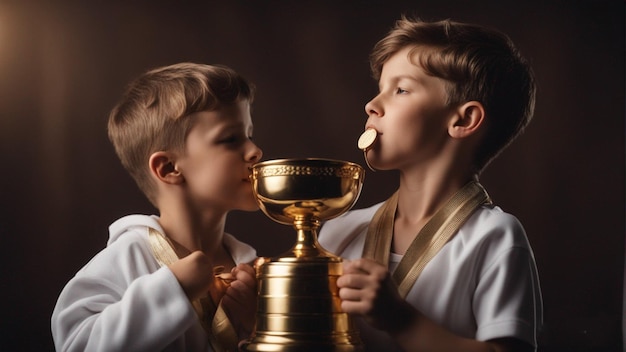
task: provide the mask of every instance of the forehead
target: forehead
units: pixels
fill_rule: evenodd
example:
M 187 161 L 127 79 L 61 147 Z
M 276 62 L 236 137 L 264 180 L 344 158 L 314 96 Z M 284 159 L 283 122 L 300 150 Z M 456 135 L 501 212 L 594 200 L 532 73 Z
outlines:
M 449 82 L 442 78 L 431 74 L 422 66 L 421 59 L 432 54 L 432 48 L 421 46 L 410 46 L 402 49 L 391 56 L 383 65 L 379 82 L 379 87 L 381 91 L 385 87 L 389 88 L 396 84 L 407 85 L 415 85 L 433 92 L 438 92 L 446 97 L 450 88 Z
M 215 110 L 202 111 L 194 113 L 190 116 L 194 122 L 194 129 L 203 129 L 205 130 L 214 128 L 235 125 L 242 125 L 247 126 L 252 124 L 250 112 L 250 103 L 246 100 L 241 100 L 232 104 L 224 105 Z
M 420 64 L 419 58 L 421 50 L 417 47 L 405 47 L 390 56 L 383 64 L 379 81 L 381 83 L 393 80 L 399 80 L 404 78 L 418 81 L 422 81 L 426 79 L 431 78 Z

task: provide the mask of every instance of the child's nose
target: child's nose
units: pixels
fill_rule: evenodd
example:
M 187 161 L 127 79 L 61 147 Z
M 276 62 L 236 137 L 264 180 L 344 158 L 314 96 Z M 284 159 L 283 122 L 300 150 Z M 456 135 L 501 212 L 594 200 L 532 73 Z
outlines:
M 377 99 L 377 97 L 374 97 L 373 99 L 368 102 L 365 106 L 365 111 L 368 116 L 382 116 L 382 109 L 379 105 Z
M 246 159 L 251 162 L 257 162 L 262 158 L 263 152 L 255 143 L 251 142 L 252 147 L 249 152 Z

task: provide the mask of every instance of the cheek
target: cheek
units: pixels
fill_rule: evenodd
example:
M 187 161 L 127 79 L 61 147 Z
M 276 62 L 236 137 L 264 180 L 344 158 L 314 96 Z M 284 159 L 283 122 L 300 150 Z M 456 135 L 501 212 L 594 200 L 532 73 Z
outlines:
M 385 130 L 385 139 L 390 146 L 397 150 L 414 151 L 425 147 L 435 142 L 434 141 L 442 138 L 446 132 L 446 129 L 441 116 L 435 116 L 415 113 L 415 114 L 403 116 L 403 118 L 389 121 L 389 125 Z
M 395 144 L 400 143 L 404 144 L 415 139 L 420 134 L 423 129 L 423 125 L 420 120 L 422 117 L 415 114 L 408 114 L 386 121 L 387 125 L 384 131 L 386 138 Z
M 194 188 L 199 191 L 201 190 L 220 187 L 226 177 L 226 173 L 217 165 L 211 162 L 197 160 L 197 161 L 189 166 L 185 175 L 190 187 Z

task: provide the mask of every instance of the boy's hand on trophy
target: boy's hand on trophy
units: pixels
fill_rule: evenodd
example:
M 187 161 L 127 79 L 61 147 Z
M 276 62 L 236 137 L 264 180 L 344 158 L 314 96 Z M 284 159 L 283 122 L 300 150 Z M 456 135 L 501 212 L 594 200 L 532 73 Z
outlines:
M 211 260 L 201 251 L 195 251 L 168 266 L 175 276 L 188 297 L 190 301 L 206 296 L 214 284 L 215 278 L 213 274 L 213 266 Z
M 254 268 L 247 264 L 240 264 L 232 269 L 231 273 L 234 280 L 230 282 L 230 286 L 227 288 L 226 293 L 222 299 L 222 306 L 229 317 L 234 324 L 239 325 L 237 330 L 242 332 L 243 338 L 248 337 L 254 327 L 254 323 L 257 306 L 257 285 L 256 272 Z
M 402 328 L 412 319 L 406 315 L 411 315 L 416 310 L 406 302 L 399 294 L 397 288 L 386 267 L 370 259 L 362 258 L 356 260 L 344 261 L 343 273 L 337 281 L 342 310 L 348 313 L 362 315 L 369 323 L 378 328 L 387 331 L 397 331 Z M 404 319 L 399 319 L 400 315 Z

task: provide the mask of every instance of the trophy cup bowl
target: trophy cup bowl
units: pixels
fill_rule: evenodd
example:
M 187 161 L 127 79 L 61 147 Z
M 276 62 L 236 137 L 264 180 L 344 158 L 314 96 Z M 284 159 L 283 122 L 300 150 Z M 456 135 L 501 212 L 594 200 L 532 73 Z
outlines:
M 297 232 L 297 241 L 289 251 L 278 257 L 258 259 L 256 266 L 258 283 L 258 305 L 255 328 L 251 338 L 240 345 L 243 351 L 357 351 L 362 349 L 362 344 L 350 318 L 341 308 L 336 281 L 342 272 L 342 259 L 323 249 L 317 241 L 317 230 L 322 222 L 345 213 L 355 204 L 360 194 L 364 178 L 364 169 L 356 163 L 327 159 L 306 158 L 302 159 L 279 159 L 262 162 L 253 166 L 251 178 L 254 192 L 261 210 L 270 218 L 279 223 L 292 226 Z

